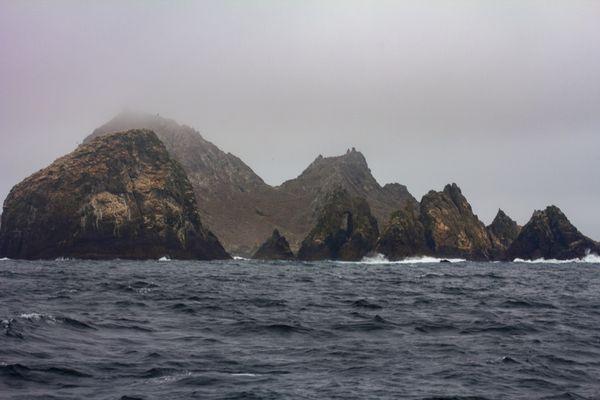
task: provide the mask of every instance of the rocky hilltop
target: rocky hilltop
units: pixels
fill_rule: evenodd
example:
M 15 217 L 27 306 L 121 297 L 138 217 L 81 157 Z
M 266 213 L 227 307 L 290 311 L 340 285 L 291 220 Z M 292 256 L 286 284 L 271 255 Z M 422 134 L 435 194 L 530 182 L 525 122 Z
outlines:
M 253 259 L 270 260 L 290 260 L 294 259 L 294 254 L 290 249 L 289 244 L 285 237 L 281 235 L 277 229 L 275 229 L 272 234 L 259 248 L 252 257 Z
M 164 145 L 153 132 L 146 130 L 132 130 L 88 140 L 71 153 L 57 160 L 48 167 L 34 174 L 14 187 L 5 201 L 0 230 L 0 257 L 32 259 L 51 259 L 59 257 L 101 259 L 123 258 L 130 259 L 148 259 L 166 256 L 179 259 L 223 259 L 229 257 L 215 236 L 201 224 L 192 187 L 180 165 L 170 157 Z
M 315 260 L 326 259 L 352 261 L 358 261 L 374 249 L 379 235 L 377 221 L 370 211 L 370 207 L 366 200 L 351 196 L 344 188 L 336 188 L 325 196 L 322 207 L 319 212 L 319 216 L 315 226 L 304 240 L 298 253 L 298 258 L 304 260 Z
M 516 258 L 527 259 L 536 259 L 540 258 L 551 259 L 571 259 L 584 257 L 589 252 L 600 254 L 600 244 L 585 236 L 575 228 L 558 207 L 550 206 L 542 211 L 538 210 L 534 212 L 530 220 L 521 230 L 506 252 L 506 259 L 511 260 Z
M 187 174 L 194 190 L 203 222 L 221 239 L 225 247 L 232 253 L 247 256 L 253 254 L 265 238 L 276 228 L 288 239 L 293 250 L 297 250 L 301 242 L 315 224 L 326 194 L 341 186 L 353 196 L 366 198 L 380 224 L 386 223 L 391 213 L 408 203 L 419 205 L 403 184 L 379 185 L 372 175 L 364 157 L 361 153 L 353 149 L 340 156 L 332 157 L 319 157 L 296 178 L 292 179 L 277 187 L 266 184 L 248 165 L 232 154 L 223 152 L 193 129 L 156 115 L 126 112 L 120 114 L 104 125 L 95 130 L 85 141 L 113 132 L 136 128 L 144 128 L 154 130 L 173 158 L 180 162 Z

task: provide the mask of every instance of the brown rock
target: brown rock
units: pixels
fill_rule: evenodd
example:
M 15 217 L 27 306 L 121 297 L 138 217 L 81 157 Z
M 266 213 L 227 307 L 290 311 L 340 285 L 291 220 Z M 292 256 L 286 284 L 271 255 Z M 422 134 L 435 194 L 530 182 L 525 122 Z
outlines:
M 155 131 L 173 158 L 180 162 L 187 174 L 194 189 L 203 222 L 215 232 L 231 253 L 247 256 L 253 254 L 264 238 L 270 236 L 273 226 L 277 226 L 289 241 L 292 250 L 297 250 L 302 240 L 314 226 L 320 209 L 327 194 L 337 187 L 343 187 L 351 196 L 365 198 L 381 224 L 386 223 L 392 211 L 402 208 L 407 203 L 418 204 L 403 185 L 391 184 L 381 187 L 373 177 L 362 154 L 353 149 L 343 155 L 335 157 L 319 157 L 299 176 L 286 182 L 278 187 L 269 186 L 238 158 L 222 151 L 204 138 L 194 129 L 155 115 L 130 113 L 123 113 L 95 131 L 88 139 L 112 132 L 135 128 L 146 128 Z
M 371 214 L 369 206 L 366 200 L 350 196 L 346 189 L 338 188 L 326 195 L 315 226 L 304 240 L 298 254 L 298 258 L 304 260 L 316 260 L 327 259 L 353 261 L 361 260 L 365 255 L 374 250 L 378 235 L 377 221 Z
M 503 210 L 499 209 L 497 214 L 491 224 L 487 228 L 492 244 L 494 256 L 495 259 L 502 258 L 505 252 L 513 241 L 515 240 L 519 233 L 521 228 L 518 224 L 503 212 Z
M 281 236 L 278 230 L 276 228 L 269 239 L 262 244 L 252 257 L 253 259 L 270 260 L 290 260 L 294 259 L 294 255 L 290 249 L 289 244 L 285 237 Z
M 164 256 L 181 259 L 223 259 L 229 257 L 215 236 L 201 224 L 192 188 L 181 166 L 169 156 L 164 146 L 153 132 L 146 130 L 134 130 L 113 134 L 88 141 L 73 152 L 57 160 L 48 167 L 34 174 L 14 187 L 5 201 L 0 232 L 0 257 L 39 259 L 51 259 L 59 257 L 101 259 L 121 258 L 134 259 L 154 259 Z
M 491 257 L 492 244 L 485 226 L 472 211 L 471 207 L 457 185 L 454 183 L 446 186 L 442 192 L 431 191 L 424 196 L 420 204 L 420 220 L 424 227 L 427 245 L 434 255 L 445 258 L 456 257 L 478 260 L 485 260 Z
M 557 206 L 550 206 L 542 211 L 535 211 L 529 221 L 521 230 L 519 234 L 507 250 L 506 258 L 511 261 L 515 258 L 532 259 L 544 258 L 549 259 L 571 259 L 584 257 L 589 252 L 600 253 L 600 245 L 577 230 Z

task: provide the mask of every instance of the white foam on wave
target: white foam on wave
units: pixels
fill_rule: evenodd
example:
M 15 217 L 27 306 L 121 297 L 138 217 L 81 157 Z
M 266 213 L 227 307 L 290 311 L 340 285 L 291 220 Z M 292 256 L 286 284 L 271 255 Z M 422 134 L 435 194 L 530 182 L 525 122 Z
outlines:
M 171 259 L 169 257 L 165 256 L 162 257 L 157 260 L 162 262 L 166 261 L 171 261 Z
M 43 319 L 46 320 L 52 321 L 56 321 L 56 320 L 53 315 L 34 313 L 23 313 L 19 315 L 19 318 L 22 318 L 31 321 L 38 321 Z
M 439 263 L 440 261 L 445 260 L 452 262 L 461 262 L 466 261 L 465 259 L 453 258 L 440 258 L 425 256 L 415 257 L 411 257 L 400 260 L 395 261 L 391 261 L 386 258 L 383 254 L 377 254 L 370 257 L 365 257 L 358 263 L 363 264 L 406 264 L 429 263 Z
M 541 258 L 532 260 L 528 260 L 517 258 L 513 260 L 513 262 L 528 263 L 536 264 L 540 263 L 553 264 L 580 263 L 589 263 L 600 264 L 600 256 L 596 254 L 590 253 L 582 258 L 578 258 L 566 260 L 551 259 L 547 259 Z
M 243 260 L 245 261 L 250 259 L 244 257 L 238 256 L 233 256 L 233 260 Z
M 258 376 L 257 374 L 249 373 L 232 373 L 231 376 L 246 377 L 254 377 Z

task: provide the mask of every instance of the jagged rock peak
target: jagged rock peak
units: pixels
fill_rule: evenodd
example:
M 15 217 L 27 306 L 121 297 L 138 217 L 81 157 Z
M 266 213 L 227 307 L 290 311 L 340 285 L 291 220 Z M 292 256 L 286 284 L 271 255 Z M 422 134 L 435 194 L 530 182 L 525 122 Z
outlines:
M 358 260 L 362 259 L 365 255 L 374 250 L 378 236 L 378 230 L 377 221 L 371 214 L 368 203 L 364 199 L 353 197 L 344 188 L 336 188 L 327 194 L 323 206 L 320 211 L 317 223 L 302 243 L 298 256 L 300 259 L 309 260 L 325 259 Z
M 272 260 L 289 260 L 294 259 L 294 255 L 291 250 L 288 242 L 285 237 L 281 235 L 278 229 L 275 229 L 272 234 L 259 248 L 252 257 L 253 259 Z
M 493 221 L 488 227 L 489 231 L 508 245 L 517 237 L 521 228 L 517 223 L 517 222 L 512 219 L 501 209 L 499 209 Z
M 521 230 L 519 234 L 507 250 L 507 259 L 511 260 L 515 258 L 530 259 L 544 258 L 549 259 L 570 259 L 583 257 L 589 252 L 600 253 L 600 245 L 577 230 L 558 207 L 552 205 L 543 210 L 536 210 L 529 221 Z
M 485 226 L 472 211 L 471 207 L 458 186 L 454 183 L 446 186 L 442 192 L 431 191 L 422 198 L 420 205 L 420 220 L 424 227 L 428 246 L 434 254 L 443 257 L 458 257 L 470 259 L 489 259 L 491 255 L 492 244 Z
M 57 160 L 46 168 L 34 174 L 14 187 L 5 201 L 0 230 L 0 253 L 2 257 L 33 259 L 50 259 L 60 257 L 104 259 L 116 258 L 139 259 L 158 258 L 164 256 L 183 259 L 221 259 L 229 257 L 215 236 L 201 224 L 192 187 L 180 165 L 172 159 L 154 132 L 147 130 L 131 130 L 107 135 L 84 143 L 71 153 Z
M 329 167 L 336 166 L 340 168 L 356 168 L 363 169 L 370 172 L 366 159 L 362 153 L 353 148 L 347 150 L 345 154 L 337 156 L 324 157 L 320 155 L 301 173 L 304 174 L 315 168 Z

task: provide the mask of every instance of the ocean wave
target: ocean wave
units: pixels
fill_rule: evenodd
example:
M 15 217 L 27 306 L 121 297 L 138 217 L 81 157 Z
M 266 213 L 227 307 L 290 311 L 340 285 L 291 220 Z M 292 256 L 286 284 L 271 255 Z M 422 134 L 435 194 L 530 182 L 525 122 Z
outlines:
M 358 263 L 365 264 L 405 264 L 428 263 L 438 263 L 444 260 L 451 262 L 462 262 L 466 261 L 465 259 L 455 258 L 439 258 L 427 256 L 411 257 L 406 258 L 401 260 L 391 261 L 386 258 L 383 254 L 377 254 L 370 257 L 365 257 Z
M 239 256 L 233 256 L 233 260 L 238 260 L 236 261 L 242 260 L 246 261 L 251 259 Z
M 165 261 L 171 261 L 171 259 L 169 257 L 165 256 L 162 257 L 157 260 L 160 261 L 162 262 Z
M 589 263 L 600 264 L 600 256 L 596 254 L 588 254 L 582 258 L 576 258 L 567 260 L 549 259 L 540 258 L 531 260 L 522 259 L 518 258 L 514 259 L 513 262 L 527 263 L 538 264 L 536 263 L 555 264 L 582 263 Z
M 19 318 L 25 319 L 31 321 L 35 321 L 44 320 L 54 322 L 56 322 L 56 318 L 53 316 L 48 314 L 32 313 L 23 313 L 19 315 Z
M 10 261 L 10 258 L 9 258 L 3 257 L 5 258 L 0 258 L 0 261 Z

